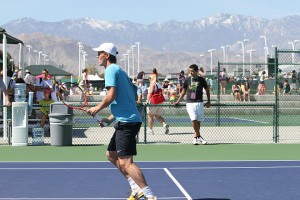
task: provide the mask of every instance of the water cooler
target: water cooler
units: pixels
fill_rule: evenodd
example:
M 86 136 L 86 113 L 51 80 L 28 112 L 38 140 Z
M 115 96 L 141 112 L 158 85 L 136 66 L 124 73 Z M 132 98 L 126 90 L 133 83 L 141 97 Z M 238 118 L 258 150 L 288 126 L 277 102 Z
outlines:
M 28 103 L 26 102 L 13 102 L 12 105 L 12 146 L 27 146 L 28 142 Z
M 15 95 L 15 102 L 12 103 L 12 146 L 27 146 L 28 142 L 28 104 L 29 103 L 25 102 L 26 98 L 26 84 L 20 83 L 19 83 L 15 85 L 14 97 Z

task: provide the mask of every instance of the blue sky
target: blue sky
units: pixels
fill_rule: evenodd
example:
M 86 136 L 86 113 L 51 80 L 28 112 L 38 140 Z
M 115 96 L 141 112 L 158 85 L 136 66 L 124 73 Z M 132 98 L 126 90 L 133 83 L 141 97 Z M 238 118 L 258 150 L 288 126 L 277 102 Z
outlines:
M 87 17 L 95 19 L 113 21 L 129 20 L 136 23 L 149 24 L 156 22 L 163 22 L 173 19 L 179 21 L 187 21 L 198 20 L 204 17 L 212 16 L 218 13 L 239 14 L 268 19 L 272 19 L 295 15 L 299 15 L 300 1 L 292 0 L 276 1 L 278 0 L 115 0 L 111 1 L 95 0 L 0 0 L 0 26 L 13 20 L 28 17 L 33 18 L 40 21 L 53 22 L 69 19 L 75 19 Z

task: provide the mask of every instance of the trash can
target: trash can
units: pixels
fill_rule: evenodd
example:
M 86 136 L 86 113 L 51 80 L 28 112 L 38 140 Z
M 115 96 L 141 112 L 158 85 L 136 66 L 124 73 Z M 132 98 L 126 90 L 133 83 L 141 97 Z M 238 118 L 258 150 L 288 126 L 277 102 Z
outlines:
M 49 116 L 50 126 L 50 135 L 51 145 L 54 146 L 71 146 L 72 144 L 72 139 L 73 119 L 73 110 L 68 107 L 62 103 L 61 102 L 57 102 L 50 105 L 50 112 Z

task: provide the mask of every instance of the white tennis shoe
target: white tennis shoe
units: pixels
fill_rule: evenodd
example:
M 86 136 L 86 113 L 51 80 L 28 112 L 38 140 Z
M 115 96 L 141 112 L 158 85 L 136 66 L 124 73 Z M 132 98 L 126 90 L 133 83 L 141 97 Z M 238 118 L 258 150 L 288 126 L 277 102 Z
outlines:
M 200 143 L 204 145 L 207 144 L 207 140 L 206 142 L 201 136 L 197 138 L 197 139 L 199 143 L 200 145 Z

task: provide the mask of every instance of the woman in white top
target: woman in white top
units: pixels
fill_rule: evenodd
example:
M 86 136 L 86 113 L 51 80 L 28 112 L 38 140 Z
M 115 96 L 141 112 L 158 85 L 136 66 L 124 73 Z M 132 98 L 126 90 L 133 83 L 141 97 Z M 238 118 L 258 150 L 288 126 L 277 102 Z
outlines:
M 52 86 L 53 90 L 51 92 L 51 99 L 53 99 L 56 103 L 58 100 L 58 86 L 55 80 L 52 80 Z
M 220 85 L 220 94 L 226 94 L 226 82 L 227 84 L 226 70 L 224 67 L 222 73 L 221 71 L 219 75 Z
M 85 94 L 88 94 L 89 90 L 88 89 L 89 87 L 88 86 L 89 82 L 88 77 L 88 69 L 84 69 L 81 75 L 81 80 L 79 84 L 79 87 L 83 90 Z M 81 97 L 83 100 L 83 93 Z
M 264 80 L 265 80 L 265 75 L 266 73 L 267 72 L 263 71 L 260 77 L 259 88 L 258 88 L 260 96 L 261 95 L 265 94 L 266 88 Z
M 168 134 L 169 132 L 169 126 L 161 115 L 162 108 L 160 107 L 152 106 L 148 106 L 147 108 L 148 120 L 149 128 L 147 132 L 149 134 L 154 134 L 153 128 L 154 124 L 154 116 L 160 124 L 164 127 L 165 134 Z M 161 84 L 157 82 L 157 75 L 155 74 L 151 74 L 149 80 L 150 78 L 150 85 L 148 91 L 147 102 L 150 103 L 150 98 L 151 94 L 155 93 L 158 89 L 162 89 L 162 85 Z

